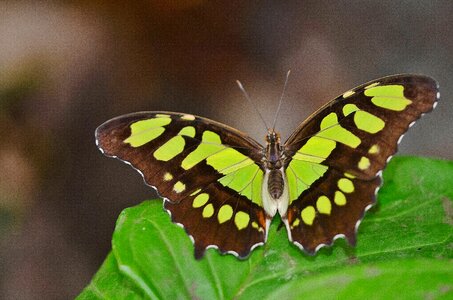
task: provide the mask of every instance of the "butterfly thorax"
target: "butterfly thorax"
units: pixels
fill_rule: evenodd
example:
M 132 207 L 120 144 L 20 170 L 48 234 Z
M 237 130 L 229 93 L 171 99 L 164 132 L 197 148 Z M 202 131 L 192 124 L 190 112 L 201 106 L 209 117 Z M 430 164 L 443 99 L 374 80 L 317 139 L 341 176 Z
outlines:
M 287 204 L 286 197 L 287 186 L 286 188 L 283 169 L 285 156 L 283 150 L 283 148 L 280 143 L 280 135 L 273 130 L 268 132 L 266 139 L 267 144 L 263 159 L 264 164 L 266 171 L 266 176 L 267 182 L 263 188 L 263 193 L 267 194 L 263 196 L 267 199 L 263 202 L 269 202 L 264 205 L 265 209 L 269 216 L 274 216 L 277 210 L 282 214 L 286 214 L 286 208 Z M 271 197 L 266 197 L 268 194 Z

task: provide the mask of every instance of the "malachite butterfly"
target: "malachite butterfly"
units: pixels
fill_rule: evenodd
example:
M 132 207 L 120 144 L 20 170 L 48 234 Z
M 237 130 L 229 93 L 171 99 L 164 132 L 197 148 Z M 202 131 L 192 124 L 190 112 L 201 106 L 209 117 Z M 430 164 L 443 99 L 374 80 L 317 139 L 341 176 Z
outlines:
M 118 158 L 130 164 L 142 174 L 147 184 L 155 188 L 164 199 L 164 208 L 171 216 L 173 222 L 183 226 L 194 243 L 196 258 L 201 258 L 207 248 L 218 248 L 221 253 L 230 253 L 243 259 L 256 247 L 265 243 L 272 218 L 278 213 L 286 227 L 289 240 L 309 254 L 313 254 L 323 246 L 332 244 L 335 239 L 343 236 L 351 245 L 355 245 L 357 228 L 366 211 L 375 203 L 377 191 L 381 184 L 381 172 L 394 153 L 404 133 L 420 117 L 434 108 L 439 98 L 438 86 L 435 80 L 424 76 L 408 74 L 385 77 L 362 85 L 343 94 L 321 108 L 302 123 L 283 145 L 278 135 L 272 128 L 267 134 L 265 147 L 240 131 L 220 123 L 190 114 L 167 112 L 142 112 L 125 115 L 110 120 L 96 128 L 96 144 L 105 155 Z

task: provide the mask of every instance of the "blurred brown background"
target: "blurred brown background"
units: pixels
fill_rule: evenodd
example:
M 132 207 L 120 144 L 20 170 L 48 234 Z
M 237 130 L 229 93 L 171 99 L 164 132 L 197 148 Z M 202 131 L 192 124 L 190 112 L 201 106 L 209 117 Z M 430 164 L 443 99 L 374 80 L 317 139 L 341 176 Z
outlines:
M 453 159 L 453 139 L 452 131 L 453 107 L 453 1 L 207 1 L 199 0 L 179 1 L 158 0 L 152 1 L 0 1 L 0 299 L 69 299 L 78 294 L 89 281 L 110 249 L 110 241 L 116 218 L 122 209 L 155 197 L 152 189 L 146 187 L 138 174 L 125 164 L 102 156 L 94 144 L 94 129 L 110 117 L 141 110 L 162 110 L 186 112 L 204 116 L 235 126 L 261 141 L 266 130 L 257 116 L 233 81 L 240 78 L 269 123 L 274 115 L 287 69 L 293 70 L 277 126 L 285 138 L 305 118 L 322 104 L 358 84 L 386 75 L 405 72 L 421 73 L 435 77 L 441 84 L 441 101 L 436 111 L 426 116 L 404 137 L 400 153 L 440 157 Z

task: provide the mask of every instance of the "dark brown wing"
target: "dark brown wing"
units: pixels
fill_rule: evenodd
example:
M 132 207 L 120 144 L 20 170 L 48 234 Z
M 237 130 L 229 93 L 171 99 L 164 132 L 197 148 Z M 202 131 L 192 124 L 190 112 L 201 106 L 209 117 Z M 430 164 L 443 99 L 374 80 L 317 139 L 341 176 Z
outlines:
M 193 239 L 195 246 L 195 257 L 200 258 L 207 247 L 218 247 L 222 253 L 229 252 L 242 257 L 247 256 L 253 247 L 264 242 L 266 229 L 264 213 L 261 203 L 261 196 L 256 187 L 261 187 L 263 171 L 260 164 L 262 148 L 259 144 L 239 131 L 208 119 L 186 114 L 163 112 L 140 112 L 115 118 L 101 125 L 96 131 L 96 143 L 105 155 L 118 158 L 130 164 L 142 174 L 146 183 L 155 188 L 165 200 L 164 207 L 171 215 L 172 221 L 183 225 L 186 231 Z M 242 185 L 234 177 L 242 178 L 249 181 Z
M 343 94 L 323 107 L 301 124 L 285 144 L 286 154 L 293 158 L 287 162 L 286 169 L 292 201 L 288 210 L 288 225 L 293 241 L 308 252 L 313 253 L 322 246 L 331 244 L 336 237 L 345 236 L 351 244 L 355 243 L 356 229 L 367 208 L 375 203 L 375 194 L 381 182 L 380 175 L 387 162 L 397 150 L 397 145 L 410 126 L 425 113 L 431 111 L 439 98 L 438 85 L 432 78 L 411 74 L 386 77 L 365 84 Z

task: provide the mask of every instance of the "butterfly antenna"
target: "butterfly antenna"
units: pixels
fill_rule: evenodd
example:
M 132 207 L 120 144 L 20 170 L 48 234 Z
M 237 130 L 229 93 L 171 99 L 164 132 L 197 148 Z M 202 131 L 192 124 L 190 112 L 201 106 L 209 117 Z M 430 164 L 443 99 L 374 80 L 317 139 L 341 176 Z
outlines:
M 243 93 L 251 105 L 252 106 L 253 106 L 256 111 L 261 119 L 267 130 L 269 131 L 269 128 L 266 123 L 263 117 L 257 107 L 253 102 L 244 88 L 242 84 L 239 80 L 236 80 L 236 82 Z
M 287 85 L 289 77 L 291 70 L 288 70 L 285 81 L 283 89 L 279 102 L 277 110 L 273 121 L 272 129 L 274 132 L 278 114 L 279 114 L 282 103 L 283 97 L 286 90 Z

